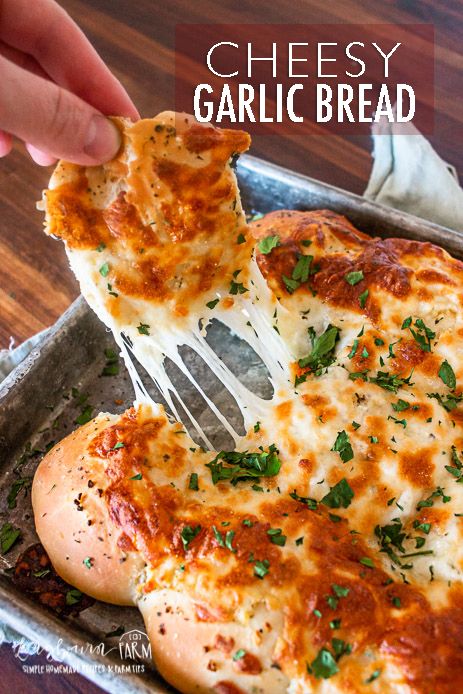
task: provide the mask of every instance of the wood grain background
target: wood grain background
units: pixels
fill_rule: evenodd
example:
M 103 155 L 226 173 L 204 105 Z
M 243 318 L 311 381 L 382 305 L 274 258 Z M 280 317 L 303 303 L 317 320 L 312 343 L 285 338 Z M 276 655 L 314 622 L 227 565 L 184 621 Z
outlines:
M 435 133 L 431 139 L 438 152 L 463 175 L 463 142 L 461 136 L 463 120 L 463 6 L 460 0 L 292 0 L 164 0 L 160 1 L 148 0 L 62 0 L 62 4 L 77 21 L 128 90 L 143 116 L 151 116 L 162 110 L 173 107 L 174 87 L 174 35 L 176 23 L 339 23 L 424 22 L 434 24 L 436 44 L 435 95 L 436 112 Z M 77 286 L 69 270 L 61 244 L 41 233 L 42 215 L 35 210 L 35 202 L 46 185 L 50 172 L 33 164 L 19 145 L 10 156 L 0 162 L 0 348 L 8 347 L 11 338 L 18 343 L 54 321 L 77 295 Z M 252 151 L 256 155 L 355 192 L 362 192 L 371 168 L 370 139 L 326 135 L 297 140 L 274 136 L 255 138 Z M 99 689 L 77 676 L 31 677 L 22 673 L 21 664 L 4 646 L 0 651 L 1 674 L 0 692 L 12 691 L 51 692 L 95 692 Z

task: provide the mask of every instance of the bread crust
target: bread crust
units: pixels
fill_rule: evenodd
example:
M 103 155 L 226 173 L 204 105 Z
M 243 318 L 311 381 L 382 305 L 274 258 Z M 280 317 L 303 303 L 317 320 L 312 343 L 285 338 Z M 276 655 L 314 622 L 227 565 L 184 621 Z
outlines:
M 54 447 L 43 459 L 36 472 L 32 488 L 32 502 L 37 532 L 58 574 L 81 591 L 99 600 L 119 605 L 134 605 L 134 579 L 144 565 L 143 559 L 134 552 L 128 552 L 121 548 L 122 532 L 112 522 L 107 511 L 103 495 L 109 481 L 105 478 L 103 465 L 96 459 L 87 460 L 86 449 L 89 441 L 118 417 L 102 414 L 95 419 L 71 434 Z M 80 503 L 85 497 L 85 504 Z

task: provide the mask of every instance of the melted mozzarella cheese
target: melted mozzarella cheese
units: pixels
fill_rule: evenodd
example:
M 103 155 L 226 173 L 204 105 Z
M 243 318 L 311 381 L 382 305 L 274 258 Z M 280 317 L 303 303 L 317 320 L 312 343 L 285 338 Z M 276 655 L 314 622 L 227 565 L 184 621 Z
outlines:
M 460 515 L 463 511 L 463 488 L 452 452 L 463 449 L 460 408 L 446 410 L 432 394 L 444 399 L 461 392 L 446 385 L 439 373 L 446 359 L 460 383 L 462 376 L 462 266 L 440 249 L 416 242 L 370 239 L 334 213 L 275 213 L 251 225 L 256 240 L 278 235 L 279 245 L 266 255 L 260 252 L 245 224 L 229 156 L 247 146 L 244 137 L 194 125 L 191 119 L 162 113 L 156 120 L 124 126 L 126 146 L 119 160 L 99 169 L 82 170 L 61 163 L 44 198 L 49 231 L 64 237 L 71 266 L 91 307 L 114 334 L 133 380 L 139 412 L 149 417 L 164 416 L 143 385 L 131 355 L 148 371 L 176 420 L 180 420 L 179 402 L 189 421 L 184 422 L 211 451 L 211 442 L 166 371 L 166 356 L 186 376 L 242 452 L 276 444 L 283 465 L 277 479 L 268 479 L 257 492 L 246 482 L 234 487 L 213 484 L 204 467 L 214 454 L 200 451 L 188 436 L 179 444 L 187 461 L 179 477 L 151 451 L 150 481 L 159 488 L 172 484 L 182 492 L 182 520 L 204 524 L 203 512 L 255 517 L 285 530 L 286 546 L 272 550 L 271 571 L 281 571 L 269 592 L 266 581 L 239 582 L 236 572 L 237 557 L 231 551 L 211 566 L 199 560 L 195 570 L 180 572 L 174 550 L 146 571 L 141 588 L 185 590 L 218 611 L 226 603 L 242 624 L 263 600 L 289 612 L 275 659 L 293 680 L 289 691 L 345 691 L 355 672 L 369 673 L 372 649 L 391 691 L 409 691 L 405 665 L 398 668 L 394 648 L 383 634 L 383 650 L 352 625 L 357 643 L 354 656 L 342 658 L 343 679 L 324 683 L 307 676 L 304 663 L 315 658 L 314 644 L 298 630 L 309 617 L 310 594 L 298 595 L 315 577 L 325 587 L 323 573 L 332 571 L 335 583 L 359 581 L 371 603 L 371 619 L 385 628 L 379 610 L 393 611 L 391 619 L 400 622 L 399 608 L 379 606 L 378 591 L 361 574 L 372 570 L 369 564 L 348 563 L 351 537 L 354 550 L 357 536 L 374 567 L 410 592 L 410 614 L 419 594 L 443 609 L 451 609 L 451 586 L 460 582 L 463 564 Z M 273 390 L 272 399 L 264 399 L 244 385 L 211 348 L 205 336 L 211 318 L 219 320 L 254 350 L 268 371 Z M 233 396 L 243 416 L 246 434 L 241 436 L 185 365 L 179 349 L 186 345 L 200 357 Z M 283 503 L 292 494 L 320 501 L 345 479 L 353 498 L 330 507 L 335 518 L 312 519 L 305 505 L 299 525 L 290 518 Z M 296 362 L 310 353 L 309 326 L 319 337 L 331 324 L 340 330 L 331 363 L 295 386 L 295 376 L 305 373 Z M 313 274 L 289 293 L 282 278 L 291 278 L 298 260 L 310 254 Z M 346 565 L 337 565 L 331 539 L 338 523 L 347 522 L 341 553 Z M 420 337 L 424 334 L 418 320 L 434 333 L 425 352 L 404 322 L 407 317 Z M 200 472 L 200 495 L 186 489 L 192 471 Z M 344 463 L 337 437 L 346 437 L 353 453 Z M 312 552 L 301 553 L 295 544 L 301 532 Z M 328 560 L 321 562 L 317 536 L 324 539 Z M 175 432 L 167 433 L 160 450 L 173 446 Z M 361 272 L 359 283 L 351 284 L 345 279 L 349 272 Z M 290 643 L 295 637 L 305 641 L 292 656 Z M 67 217 L 70 225 L 64 231 L 58 227 Z M 401 539 L 391 535 L 400 526 Z

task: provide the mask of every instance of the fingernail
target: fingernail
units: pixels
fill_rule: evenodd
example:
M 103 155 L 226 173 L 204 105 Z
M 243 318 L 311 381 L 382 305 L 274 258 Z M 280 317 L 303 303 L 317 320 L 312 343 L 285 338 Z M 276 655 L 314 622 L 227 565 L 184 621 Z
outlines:
M 103 116 L 99 115 L 95 115 L 92 119 L 88 130 L 86 142 L 84 146 L 84 153 L 88 156 L 95 160 L 95 163 L 105 163 L 116 156 L 121 145 L 121 136 L 119 130 L 110 120 Z

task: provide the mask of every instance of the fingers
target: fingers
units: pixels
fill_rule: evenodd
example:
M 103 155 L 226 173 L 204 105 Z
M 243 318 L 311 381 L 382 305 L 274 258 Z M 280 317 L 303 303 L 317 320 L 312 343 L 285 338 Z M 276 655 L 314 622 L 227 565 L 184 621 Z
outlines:
M 0 56 L 0 84 L 2 85 L 0 99 L 0 129 L 17 136 L 32 145 L 34 154 L 39 150 L 57 158 L 88 166 L 104 163 L 115 156 L 120 146 L 120 134 L 115 125 L 94 108 L 73 94 L 50 81 L 29 72 Z
M 57 83 L 76 94 L 106 115 L 119 115 L 135 118 L 139 117 L 138 112 L 119 81 L 115 78 L 81 31 L 65 11 L 52 0 L 2 0 L 1 5 L 0 39 L 17 49 L 33 56 L 51 78 Z
M 0 157 L 4 157 L 10 153 L 13 145 L 11 135 L 0 130 Z
M 55 164 L 57 160 L 56 158 L 39 149 L 28 143 L 26 143 L 26 148 L 34 162 L 41 166 L 49 166 Z

